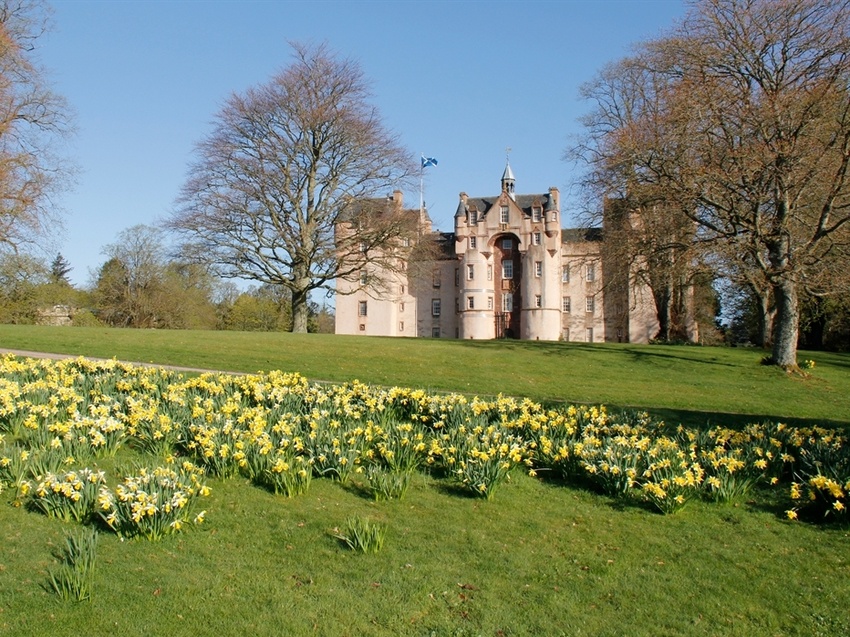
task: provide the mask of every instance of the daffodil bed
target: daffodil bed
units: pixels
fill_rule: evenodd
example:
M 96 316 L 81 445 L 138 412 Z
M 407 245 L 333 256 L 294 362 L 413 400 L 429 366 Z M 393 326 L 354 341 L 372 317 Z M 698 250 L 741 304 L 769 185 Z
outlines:
M 549 409 L 533 402 L 501 397 L 489 400 L 395 388 L 311 384 L 297 374 L 183 376 L 166 370 L 79 359 L 54 362 L 0 358 L 0 480 L 5 504 L 0 510 L 0 635 L 208 634 L 540 635 L 544 634 L 845 635 L 850 628 L 846 619 L 848 447 L 844 433 L 760 423 L 741 430 L 687 430 L 654 422 L 641 414 L 608 414 L 601 406 Z M 61 606 L 45 585 L 63 529 L 80 530 L 82 524 L 102 534 L 89 603 Z M 388 530 L 379 555 L 355 555 L 339 544 L 345 520 L 364 517 Z M 798 524 L 780 517 L 838 524 Z
M 421 390 L 370 387 L 357 382 L 333 386 L 312 384 L 299 374 L 276 372 L 258 375 L 205 374 L 190 378 L 162 369 L 77 358 L 57 362 L 7 357 L 0 359 L 0 490 L 8 491 L 13 505 L 25 505 L 51 516 L 83 523 L 101 523 L 122 537 L 156 539 L 205 520 L 200 504 L 210 491 L 204 477 L 246 476 L 257 485 L 291 497 L 307 491 L 313 478 L 325 477 L 344 482 L 355 472 L 366 475 L 376 497 L 402 497 L 405 476 L 420 470 L 446 477 L 473 495 L 490 499 L 517 466 L 533 475 L 591 487 L 629 502 L 672 514 L 694 498 L 729 501 L 748 496 L 758 484 L 779 489 L 787 501 L 786 516 L 816 521 L 846 519 L 850 479 L 850 447 L 844 434 L 820 428 L 800 429 L 773 423 L 751 425 L 740 431 L 717 428 L 706 431 L 671 428 L 640 413 L 611 416 L 602 406 L 549 409 L 531 401 L 504 397 L 488 400 L 457 395 L 430 395 Z M 142 451 L 146 462 L 111 480 L 93 464 L 125 445 Z

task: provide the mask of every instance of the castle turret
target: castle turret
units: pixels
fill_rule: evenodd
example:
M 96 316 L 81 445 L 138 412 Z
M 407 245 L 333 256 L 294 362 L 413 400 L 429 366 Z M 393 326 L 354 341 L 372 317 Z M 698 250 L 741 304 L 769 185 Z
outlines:
M 501 179 L 501 183 L 502 191 L 507 193 L 510 197 L 510 198 L 515 200 L 515 178 L 509 163 L 507 163 Z

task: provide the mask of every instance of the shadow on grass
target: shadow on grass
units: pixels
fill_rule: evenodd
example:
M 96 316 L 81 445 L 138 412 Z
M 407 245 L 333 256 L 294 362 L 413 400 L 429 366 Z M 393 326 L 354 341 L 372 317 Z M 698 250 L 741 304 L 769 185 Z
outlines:
M 718 356 L 711 355 L 711 349 L 707 347 L 680 345 L 633 345 L 622 343 L 596 343 L 511 340 L 507 339 L 485 340 L 466 339 L 457 341 L 464 346 L 480 349 L 496 349 L 502 351 L 529 351 L 568 357 L 570 353 L 582 352 L 600 356 L 607 355 L 621 357 L 624 352 L 637 361 L 657 358 L 730 367 L 737 367 L 736 363 L 718 360 Z M 758 362 L 763 354 L 762 350 L 753 349 L 754 363 Z
M 435 490 L 444 495 L 470 500 L 483 500 L 485 499 L 458 484 L 451 482 L 436 481 L 433 485 Z
M 680 424 L 686 427 L 702 430 L 720 426 L 727 427 L 731 429 L 741 429 L 750 424 L 759 424 L 768 422 L 785 424 L 797 427 L 811 427 L 816 426 L 834 429 L 850 429 L 850 420 L 816 419 L 787 417 L 767 414 L 756 415 L 719 412 L 710 412 L 661 408 L 645 409 L 655 419 L 674 425 Z M 609 412 L 628 411 L 636 411 L 632 408 L 624 410 L 608 405 Z
M 374 502 L 376 499 L 373 491 L 368 482 L 357 482 L 350 479 L 340 485 L 343 490 L 357 497 Z

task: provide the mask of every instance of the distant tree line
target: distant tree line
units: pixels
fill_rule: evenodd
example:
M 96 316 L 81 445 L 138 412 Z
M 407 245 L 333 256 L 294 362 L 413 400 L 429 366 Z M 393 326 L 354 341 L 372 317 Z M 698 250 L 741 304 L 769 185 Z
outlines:
M 291 302 L 285 289 L 269 285 L 239 287 L 232 281 L 221 282 L 197 264 L 190 264 L 169 258 L 162 230 L 140 224 L 123 231 L 116 242 L 104 247 L 105 262 L 92 274 L 90 283 L 81 289 L 73 286 L 67 277 L 73 268 L 60 253 L 49 265 L 31 256 L 10 254 L 0 255 L 0 323 L 31 324 L 50 322 L 55 315 L 51 310 L 60 308 L 59 315 L 66 309 L 72 325 L 168 329 L 199 329 L 255 331 L 290 331 L 292 322 Z M 307 326 L 310 332 L 332 333 L 335 329 L 332 309 L 310 301 Z

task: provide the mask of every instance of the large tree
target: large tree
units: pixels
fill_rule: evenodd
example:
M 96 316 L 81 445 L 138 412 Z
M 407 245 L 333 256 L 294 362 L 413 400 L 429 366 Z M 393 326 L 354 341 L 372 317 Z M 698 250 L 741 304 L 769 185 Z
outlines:
M 850 158 L 850 4 L 845 0 L 701 0 L 693 2 L 688 17 L 668 37 L 642 44 L 634 56 L 605 72 L 616 75 L 618 103 L 630 106 L 627 116 L 610 107 L 609 90 L 588 93 L 597 103 L 587 145 L 596 183 L 608 181 L 613 192 L 628 191 L 633 185 L 658 188 L 697 224 L 696 241 L 722 247 L 720 254 L 735 261 L 734 266 L 741 274 L 750 269 L 754 281 L 766 284 L 775 310 L 771 361 L 786 368 L 795 368 L 799 323 L 798 295 L 826 257 L 846 265 L 846 230 L 850 220 L 850 188 L 847 181 Z M 651 88 L 649 99 L 633 102 L 636 78 Z
M 287 288 L 292 298 L 293 332 L 307 332 L 309 293 L 321 289 L 330 290 L 336 278 L 356 280 L 371 262 L 380 265 L 372 271 L 392 271 L 400 266 L 396 248 L 404 244 L 402 237 L 413 230 L 401 211 L 370 203 L 374 198 L 400 186 L 416 171 L 411 156 L 382 124 L 376 108 L 369 103 L 370 92 L 362 71 L 354 61 L 337 57 L 325 46 L 311 47 L 295 44 L 295 62 L 262 85 L 230 97 L 216 117 L 212 133 L 197 146 L 197 161 L 192 165 L 177 208 L 167 224 L 184 238 L 183 255 L 210 264 L 221 277 L 246 279 Z M 336 233 L 343 222 L 349 231 Z
M 66 185 L 73 171 L 71 164 L 57 154 L 57 142 L 72 131 L 71 116 L 66 102 L 48 86 L 43 69 L 38 64 L 34 54 L 38 38 L 45 32 L 48 14 L 46 6 L 38 0 L 0 0 L 0 247 L 17 250 L 23 246 L 54 236 L 59 219 L 53 206 L 52 197 L 58 189 Z

